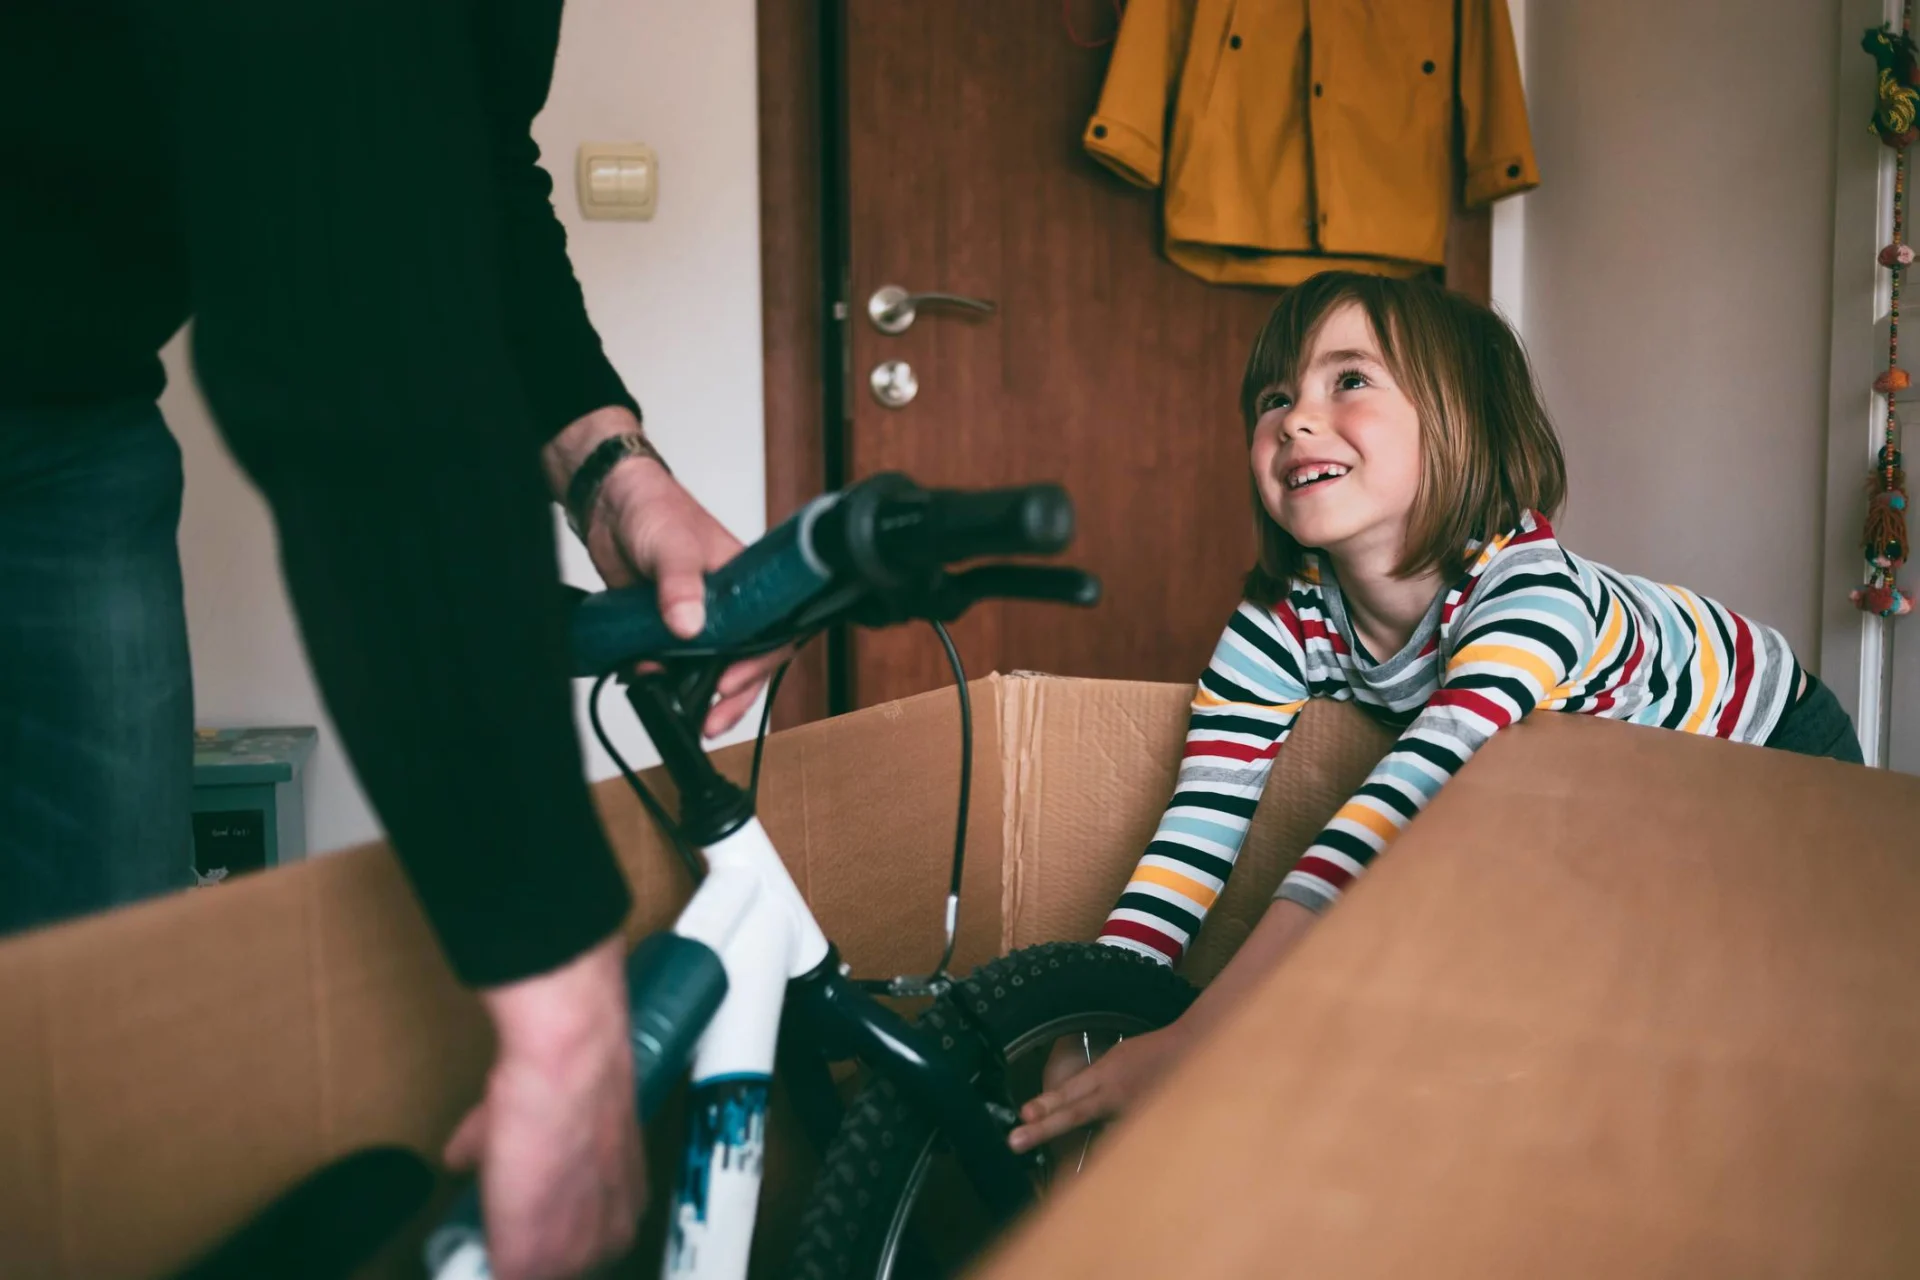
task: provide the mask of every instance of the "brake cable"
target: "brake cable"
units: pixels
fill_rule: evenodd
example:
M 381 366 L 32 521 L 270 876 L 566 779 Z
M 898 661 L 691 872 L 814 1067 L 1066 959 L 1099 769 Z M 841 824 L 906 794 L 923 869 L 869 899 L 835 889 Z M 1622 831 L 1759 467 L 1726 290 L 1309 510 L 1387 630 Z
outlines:
M 948 970 L 956 949 L 970 803 L 973 750 L 973 725 L 970 694 L 962 661 L 946 625 L 937 619 L 927 619 L 942 645 L 955 680 L 960 707 L 961 744 L 960 777 L 953 854 L 943 920 L 944 938 L 940 960 L 925 977 L 903 975 L 888 979 L 857 980 L 863 989 L 902 998 L 938 997 L 951 988 L 953 980 Z M 597 740 L 684 863 L 696 885 L 706 872 L 699 854 L 661 802 L 640 779 L 611 740 L 601 717 L 600 698 L 617 673 L 608 671 L 596 680 L 589 698 L 589 718 Z M 771 677 L 756 736 L 747 792 L 756 809 L 759 780 L 775 702 L 791 662 L 791 657 Z M 817 635 L 817 631 L 802 637 L 795 646 L 795 653 Z M 770 651 L 777 646 L 770 645 L 760 651 Z
M 960 707 L 961 741 L 960 778 L 954 846 L 944 917 L 945 940 L 940 960 L 926 977 L 899 976 L 889 980 L 866 980 L 860 986 L 896 997 L 942 997 L 954 982 L 948 970 L 956 948 L 961 890 L 965 858 L 970 799 L 973 749 L 973 729 L 970 694 L 962 661 L 944 622 L 928 619 L 944 649 L 955 678 Z

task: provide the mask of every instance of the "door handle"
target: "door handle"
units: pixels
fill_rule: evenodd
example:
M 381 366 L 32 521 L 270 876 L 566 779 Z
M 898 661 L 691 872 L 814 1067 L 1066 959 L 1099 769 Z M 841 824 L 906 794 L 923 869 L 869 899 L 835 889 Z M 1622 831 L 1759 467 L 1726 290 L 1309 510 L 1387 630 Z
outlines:
M 919 307 L 932 305 L 956 307 L 987 315 L 995 314 L 997 307 L 993 301 L 944 292 L 911 293 L 898 285 L 886 284 L 877 289 L 869 299 L 867 310 L 873 324 L 880 332 L 890 335 L 900 335 L 914 324 Z

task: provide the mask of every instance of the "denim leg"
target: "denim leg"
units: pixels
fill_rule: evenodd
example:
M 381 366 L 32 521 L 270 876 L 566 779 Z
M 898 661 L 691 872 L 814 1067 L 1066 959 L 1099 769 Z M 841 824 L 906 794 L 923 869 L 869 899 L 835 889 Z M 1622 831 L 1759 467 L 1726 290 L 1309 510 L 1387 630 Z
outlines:
M 146 897 L 190 883 L 193 700 L 177 541 L 182 492 L 181 453 L 154 405 L 126 403 L 82 409 L 0 411 L 0 934 Z
M 1788 710 L 1765 743 L 1768 747 L 1810 756 L 1829 758 L 1856 764 L 1863 763 L 1863 755 L 1854 725 L 1830 688 L 1809 674 L 1807 688 L 1799 701 Z

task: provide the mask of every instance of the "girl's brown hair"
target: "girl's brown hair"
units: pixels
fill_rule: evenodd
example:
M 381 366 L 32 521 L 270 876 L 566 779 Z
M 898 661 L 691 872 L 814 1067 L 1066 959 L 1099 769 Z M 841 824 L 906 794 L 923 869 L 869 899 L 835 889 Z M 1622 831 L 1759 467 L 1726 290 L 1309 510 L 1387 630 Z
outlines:
M 1254 345 L 1243 380 L 1241 406 L 1249 441 L 1259 417 L 1258 401 L 1269 387 L 1295 387 L 1318 329 L 1333 310 L 1350 301 L 1363 307 L 1388 371 L 1417 410 L 1421 439 L 1421 474 L 1398 575 L 1411 576 L 1437 569 L 1450 581 L 1466 569 L 1469 541 L 1484 541 L 1514 527 L 1527 509 L 1553 516 L 1565 498 L 1564 458 L 1519 341 L 1502 319 L 1488 308 L 1427 282 L 1327 271 L 1290 288 L 1274 309 Z M 1260 557 L 1247 579 L 1247 598 L 1259 604 L 1275 606 L 1301 568 L 1305 551 L 1267 513 L 1255 485 L 1252 502 Z

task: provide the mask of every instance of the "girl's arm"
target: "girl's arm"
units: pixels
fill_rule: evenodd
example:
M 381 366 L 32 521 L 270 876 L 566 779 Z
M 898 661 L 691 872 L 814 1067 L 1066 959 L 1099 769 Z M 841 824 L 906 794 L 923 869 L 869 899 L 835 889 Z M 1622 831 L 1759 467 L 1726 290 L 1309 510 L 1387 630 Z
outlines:
M 1232 618 L 1196 691 L 1175 791 L 1153 837 L 1099 936 L 1101 942 L 1134 950 L 1166 964 L 1178 963 L 1227 880 L 1279 749 L 1308 696 L 1297 617 L 1288 605 L 1275 612 L 1244 603 Z
M 1319 913 L 1332 904 L 1494 733 L 1542 706 L 1563 706 L 1571 692 L 1570 676 L 1581 676 L 1596 651 L 1595 625 L 1586 601 L 1556 544 L 1508 547 L 1477 583 L 1460 622 L 1459 633 L 1435 694 L 1354 796 L 1337 813 L 1284 880 L 1276 896 Z
M 1221 1022 L 1297 944 L 1322 912 L 1425 806 L 1436 792 L 1494 732 L 1540 706 L 1559 706 L 1569 695 L 1569 674 L 1583 674 L 1595 651 L 1594 623 L 1569 569 L 1555 547 L 1547 554 L 1518 555 L 1484 575 L 1461 622 L 1461 636 L 1433 699 L 1289 873 L 1258 928 L 1190 1010 L 1171 1027 L 1123 1042 L 1096 1063 L 1069 1078 L 1063 1070 L 1049 1071 L 1048 1091 L 1025 1106 L 1010 1142 L 1019 1152 L 1130 1107 L 1196 1040 Z

